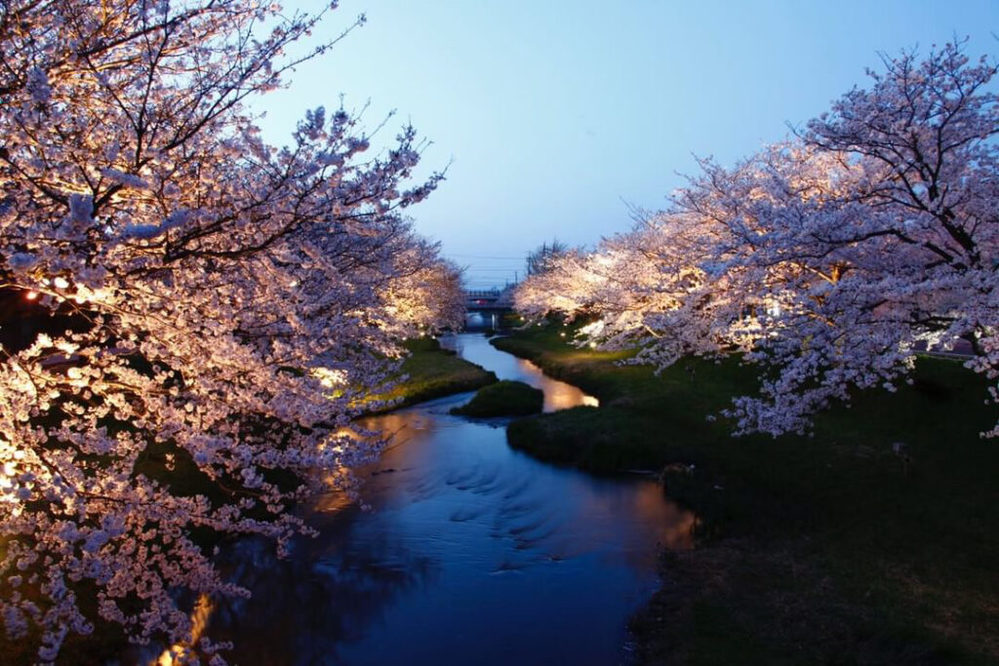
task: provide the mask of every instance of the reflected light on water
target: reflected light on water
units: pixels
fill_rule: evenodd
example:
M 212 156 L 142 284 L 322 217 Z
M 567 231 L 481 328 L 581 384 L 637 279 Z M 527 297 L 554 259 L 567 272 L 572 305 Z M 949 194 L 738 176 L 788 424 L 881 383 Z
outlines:
M 516 359 L 517 370 L 524 375 L 522 379 L 536 388 L 543 390 L 545 394 L 543 412 L 551 412 L 581 406 L 599 407 L 599 399 L 585 393 L 575 386 L 547 377 L 535 364 L 523 359 Z
M 207 595 L 201 594 L 191 615 L 191 631 L 187 641 L 173 645 L 162 653 L 155 661 L 151 662 L 150 666 L 178 666 L 185 664 L 192 663 L 194 656 L 194 647 L 200 640 L 215 606 L 214 602 Z
M 331 514 L 340 512 L 354 505 L 355 501 L 350 495 L 342 491 L 334 491 L 325 493 L 317 498 L 313 507 L 313 511 L 321 513 Z
M 544 387 L 545 391 L 544 411 L 548 412 L 571 408 L 582 405 L 598 407 L 600 402 L 594 397 L 586 395 L 578 388 L 562 382 L 554 381 Z
M 350 436 L 356 439 L 364 439 L 360 432 L 366 432 L 374 439 L 383 441 L 383 446 L 376 462 L 357 468 L 353 472 L 361 484 L 359 491 L 362 497 L 366 492 L 365 488 L 371 484 L 375 475 L 389 471 L 394 472 L 412 452 L 411 446 L 409 452 L 403 453 L 404 445 L 424 440 L 432 436 L 436 429 L 434 419 L 416 408 L 403 410 L 359 419 L 356 423 L 357 431 L 341 430 L 338 434 Z M 358 495 L 339 490 L 331 490 L 316 498 L 311 511 L 326 514 L 334 514 L 357 505 Z M 336 476 L 328 476 L 324 481 L 332 489 L 338 488 Z
M 634 497 L 634 509 L 637 514 L 645 517 L 646 524 L 663 526 L 658 539 L 660 545 L 672 550 L 688 550 L 694 547 L 694 532 L 696 521 L 696 514 L 674 503 L 663 501 L 663 488 L 657 483 L 649 483 L 641 485 Z

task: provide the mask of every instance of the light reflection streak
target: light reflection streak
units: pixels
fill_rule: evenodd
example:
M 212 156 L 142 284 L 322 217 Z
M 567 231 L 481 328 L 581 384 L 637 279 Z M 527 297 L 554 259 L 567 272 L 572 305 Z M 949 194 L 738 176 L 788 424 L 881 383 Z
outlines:
M 543 374 L 540 368 L 529 361 L 522 359 L 516 359 L 517 370 L 527 376 L 521 379 L 545 392 L 543 412 L 551 412 L 581 406 L 599 407 L 599 400 L 595 397 L 586 394 L 579 388 L 561 381 L 553 379 Z
M 191 615 L 191 631 L 187 641 L 175 644 L 166 650 L 154 661 L 149 666 L 178 666 L 192 662 L 194 655 L 194 648 L 201 638 L 208 623 L 210 617 L 215 608 L 215 604 L 207 594 L 201 594 Z
M 688 550 L 694 547 L 694 532 L 696 517 L 694 513 L 674 503 L 663 501 L 663 488 L 657 483 L 644 483 L 637 487 L 637 491 L 634 495 L 634 510 L 636 515 L 642 516 L 642 522 L 649 525 L 662 525 L 658 540 L 661 546 L 671 550 Z

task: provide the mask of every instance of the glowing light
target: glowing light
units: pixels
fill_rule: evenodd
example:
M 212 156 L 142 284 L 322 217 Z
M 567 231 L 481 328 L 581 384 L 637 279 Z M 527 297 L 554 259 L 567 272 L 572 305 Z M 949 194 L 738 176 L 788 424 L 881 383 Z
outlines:
M 193 655 L 192 648 L 200 639 L 207 625 L 214 608 L 214 603 L 207 594 L 201 594 L 191 615 L 192 626 L 188 642 L 175 644 L 161 654 L 153 666 L 177 666 L 181 664 L 190 663 Z
M 25 296 L 27 300 L 31 301 L 36 300 L 39 296 L 38 292 L 34 291 L 28 291 Z
M 315 368 L 309 372 L 315 377 L 318 378 L 323 386 L 329 388 L 334 388 L 341 387 L 347 384 L 348 380 L 348 375 L 343 369 L 319 368 Z
M 60 289 L 65 289 L 69 287 L 69 282 L 65 278 L 61 277 L 56 277 L 53 281 L 54 286 Z

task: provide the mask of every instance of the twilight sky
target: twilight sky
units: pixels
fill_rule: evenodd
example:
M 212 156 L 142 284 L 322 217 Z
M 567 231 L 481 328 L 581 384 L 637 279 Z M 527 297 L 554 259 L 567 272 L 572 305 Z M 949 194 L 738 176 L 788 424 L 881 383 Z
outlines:
M 970 36 L 967 53 L 999 55 L 999 0 L 678 1 L 670 0 L 344 0 L 322 25 L 322 37 L 337 34 L 363 12 L 369 21 L 342 41 L 331 54 L 298 68 L 289 89 L 266 95 L 254 108 L 268 110 L 262 126 L 269 140 L 282 144 L 307 107 L 338 107 L 341 92 L 348 110 L 368 105 L 364 125 L 373 130 L 391 109 L 398 111 L 375 139 L 389 140 L 407 120 L 433 143 L 424 151 L 422 174 L 448 166 L 447 179 L 428 201 L 408 210 L 420 234 L 441 242 L 444 255 L 467 267 L 466 282 L 475 289 L 515 280 L 529 251 L 554 237 L 573 245 L 589 245 L 631 226 L 629 205 L 653 210 L 665 206 L 665 197 L 697 169 L 692 156 L 713 156 L 726 165 L 788 135 L 788 124 L 801 127 L 854 85 L 865 85 L 865 67 L 878 68 L 880 51 L 891 55 L 917 46 L 922 54 L 932 45 Z M 318 5 L 319 0 L 284 0 L 285 9 Z

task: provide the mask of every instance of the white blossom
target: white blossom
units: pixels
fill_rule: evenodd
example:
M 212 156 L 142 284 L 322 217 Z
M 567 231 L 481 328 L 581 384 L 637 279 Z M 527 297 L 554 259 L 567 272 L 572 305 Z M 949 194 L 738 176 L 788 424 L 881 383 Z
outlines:
M 0 584 L 18 593 L 0 598 L 0 609 L 8 634 L 38 636 L 37 660 L 53 661 L 68 634 L 90 632 L 96 619 L 120 623 L 132 641 L 179 643 L 191 635 L 184 595 L 246 595 L 214 569 L 211 549 L 192 540 L 196 531 L 271 537 L 282 552 L 293 534 L 309 530 L 287 507 L 313 493 L 322 479 L 347 492 L 354 487 L 350 469 L 373 459 L 378 437 L 351 439 L 340 434 L 372 390 L 383 390 L 400 354 L 398 339 L 460 320 L 459 271 L 439 258 L 437 246 L 418 238 L 398 210 L 431 193 L 441 176 L 408 186 L 418 152 L 415 130 L 404 127 L 396 148 L 363 161 L 354 157 L 368 145 L 346 114 L 309 113 L 292 146 L 279 150 L 264 143 L 240 104 L 247 94 L 272 88 L 292 64 L 276 55 L 311 31 L 319 15 L 297 13 L 290 19 L 248 0 L 165 2 L 70 0 L 47 4 L 16 0 L 4 7 L 19 19 L 18 29 L 0 32 L 0 137 L 0 191 L 5 192 L 0 213 L 0 294 L 39 327 L 32 339 L 6 341 L 0 369 L 0 538 Z M 350 381 L 331 391 L 313 370 L 340 370 Z M 280 24 L 272 34 L 252 34 L 263 18 Z M 181 479 L 201 489 L 193 493 L 172 490 Z M 96 598 L 76 599 L 90 589 Z
M 635 361 L 666 367 L 688 354 L 715 355 L 739 352 L 763 368 L 760 397 L 738 397 L 728 412 L 739 432 L 806 432 L 813 414 L 835 402 L 849 402 L 852 387 L 895 390 L 898 380 L 911 371 L 917 351 L 929 344 L 951 347 L 963 339 L 975 352 L 967 366 L 993 380 L 999 377 L 999 145 L 999 99 L 988 87 L 998 69 L 986 60 L 971 64 L 958 44 L 950 44 L 919 62 L 911 52 L 885 62 L 885 73 L 873 74 L 871 87 L 851 90 L 795 140 L 772 146 L 729 169 L 704 159 L 701 174 L 674 195 L 667 211 L 644 213 L 633 231 L 604 241 L 593 253 L 566 253 L 547 271 L 526 280 L 516 293 L 517 309 L 532 318 L 554 311 L 598 318 L 582 335 L 609 348 L 639 347 Z M 999 436 L 999 426 L 984 434 Z

